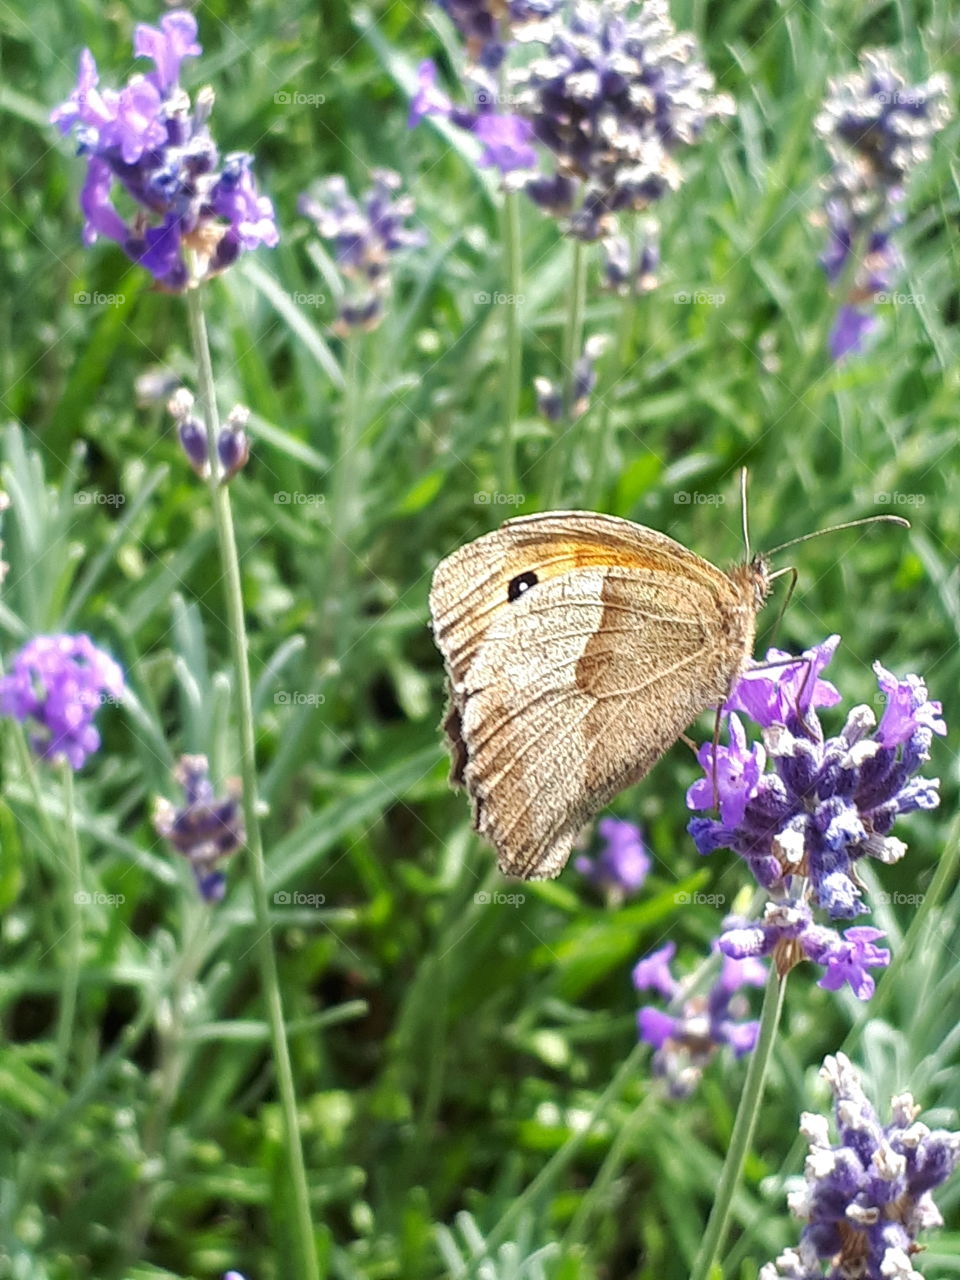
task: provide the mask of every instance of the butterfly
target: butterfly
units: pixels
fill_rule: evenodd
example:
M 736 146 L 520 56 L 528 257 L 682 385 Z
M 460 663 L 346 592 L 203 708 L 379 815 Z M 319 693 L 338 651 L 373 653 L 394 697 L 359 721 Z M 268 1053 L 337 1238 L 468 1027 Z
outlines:
M 765 557 L 757 556 L 725 572 L 658 531 L 617 517 L 585 511 L 557 511 L 518 517 L 452 553 L 436 567 L 429 596 L 434 636 L 446 664 L 450 701 L 444 724 L 452 759 L 451 783 L 466 789 L 472 803 L 475 828 L 493 844 L 503 873 L 526 879 L 555 878 L 563 868 L 582 826 L 617 793 L 642 778 L 699 713 L 725 701 L 736 678 L 751 660 L 758 611 L 769 593 L 771 578 Z

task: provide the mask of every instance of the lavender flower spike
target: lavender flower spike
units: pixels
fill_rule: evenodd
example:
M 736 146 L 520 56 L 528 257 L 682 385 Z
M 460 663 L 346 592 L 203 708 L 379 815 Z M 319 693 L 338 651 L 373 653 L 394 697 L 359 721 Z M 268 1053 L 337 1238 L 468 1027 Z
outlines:
M 575 181 L 579 199 L 566 225 L 570 235 L 590 242 L 614 234 L 619 212 L 645 210 L 683 181 L 676 155 L 699 138 L 710 119 L 734 112 L 731 98 L 713 92 L 714 79 L 700 60 L 694 37 L 676 31 L 665 0 L 648 0 L 636 7 L 621 0 L 582 0 L 545 24 L 549 33 L 537 36 L 545 51 L 511 76 L 516 110 L 531 122 L 537 139 L 553 154 L 558 179 Z M 531 198 L 550 212 L 557 212 L 556 193 L 549 179 L 539 178 L 527 185 Z
M 80 154 L 87 157 L 87 173 L 80 200 L 85 219 L 84 241 L 92 245 L 101 234 L 116 241 L 131 260 L 147 269 L 166 291 L 180 291 L 229 267 L 245 250 L 278 244 L 272 203 L 258 193 L 252 174 L 252 156 L 237 151 L 221 160 L 208 126 L 213 103 L 212 89 L 200 89 L 194 106 L 178 82 L 183 59 L 200 55 L 195 17 L 185 10 L 165 14 L 158 28 L 137 25 L 133 52 L 154 62 L 153 72 L 134 75 L 122 90 L 100 89 L 98 70 L 89 49 L 81 52 L 77 85 L 67 101 L 53 111 L 51 121 L 65 134 L 75 129 Z M 112 204 L 115 183 L 138 208 L 127 222 Z
M 831 928 L 816 924 L 809 904 L 803 897 L 792 894 L 788 900 L 768 903 L 761 921 L 729 926 L 720 938 L 718 946 L 723 955 L 739 960 L 771 955 L 781 977 L 805 958 L 823 966 L 825 971 L 818 984 L 825 989 L 838 990 L 847 982 L 859 1000 L 869 1000 L 874 993 L 875 982 L 868 969 L 887 967 L 891 953 L 876 946 L 876 941 L 885 935 L 879 930 L 861 925 L 847 929 L 844 935 Z
M 705 1068 L 719 1049 L 727 1045 L 738 1058 L 754 1049 L 759 1029 L 758 1022 L 744 1019 L 749 1009 L 741 993 L 744 986 L 763 986 L 766 981 L 766 968 L 758 959 L 750 958 L 740 960 L 724 955 L 720 974 L 707 995 L 687 995 L 689 979 L 676 980 L 669 969 L 676 949 L 672 942 L 637 963 L 633 971 L 634 986 L 639 990 L 653 990 L 671 1001 L 667 1012 L 652 1006 L 641 1007 L 637 1016 L 639 1038 L 654 1047 L 653 1072 L 666 1080 L 672 1097 L 688 1097 L 697 1086 Z
M 426 237 L 422 229 L 406 225 L 416 212 L 412 196 L 400 194 L 401 177 L 391 170 L 377 169 L 372 172 L 373 185 L 358 202 L 353 198 L 343 177 L 335 174 L 318 183 L 312 193 L 300 195 L 299 211 L 314 222 L 318 234 L 329 242 L 338 267 L 347 287 L 340 304 L 335 330 L 343 336 L 358 331 L 375 329 L 382 319 L 384 302 L 391 288 L 391 270 L 397 256 L 405 250 L 424 245 Z
M 944 732 L 939 703 L 929 701 L 924 683 L 914 675 L 898 680 L 879 666 L 876 671 L 888 706 L 879 728 L 869 707 L 854 707 L 837 737 L 825 739 L 815 709 L 833 704 L 840 695 L 819 674 L 834 652 L 836 636 L 807 653 L 805 661 L 766 671 L 747 672 L 736 684 L 727 705 L 751 713 L 764 728 L 764 750 L 774 769 L 761 773 L 731 719 L 731 748 L 719 748 L 716 767 L 710 747 L 700 750 L 706 778 L 688 791 L 688 805 L 698 809 L 713 807 L 714 777 L 721 800 L 721 819 L 694 818 L 688 828 L 702 854 L 727 846 L 740 854 L 775 901 L 791 901 L 790 884 L 794 876 L 808 879 L 810 900 L 834 918 L 848 918 L 866 911 L 855 863 L 865 856 L 892 863 L 904 855 L 906 846 L 890 832 L 899 814 L 937 807 L 939 781 L 915 776 L 929 757 L 933 735 Z
M 862 351 L 866 335 L 877 326 L 869 305 L 889 290 L 902 264 L 893 237 L 904 216 L 905 185 L 912 171 L 930 159 L 930 140 L 950 118 L 950 82 L 944 74 L 934 75 L 921 84 L 908 85 L 888 51 L 876 50 L 863 53 L 859 71 L 832 81 L 816 125 L 832 162 L 831 174 L 824 180 L 824 205 L 818 220 L 826 226 L 830 238 L 820 261 L 832 285 L 843 281 L 845 290 L 828 342 L 833 359 Z
M 803 1188 L 787 1197 L 792 1212 L 806 1223 L 797 1249 L 790 1249 L 760 1270 L 759 1280 L 821 1280 L 825 1277 L 855 1276 L 870 1280 L 921 1280 L 910 1260 L 923 1248 L 916 1242 L 920 1231 L 942 1225 L 942 1218 L 930 1192 L 946 1181 L 960 1161 L 960 1133 L 931 1129 L 916 1120 L 920 1110 L 909 1093 L 892 1098 L 890 1123 L 884 1127 L 861 1087 L 859 1074 L 843 1054 L 825 1059 L 821 1074 L 834 1092 L 837 1143 L 831 1144 L 827 1118 L 807 1112 L 801 1117 L 800 1132 L 810 1143 Z
M 120 667 L 86 635 L 57 634 L 37 636 L 28 642 L 14 657 L 9 674 L 0 678 L 0 711 L 28 725 L 31 747 L 41 757 L 47 759 L 65 758 L 74 770 L 80 769 L 90 755 L 99 750 L 100 737 L 94 723 L 96 713 L 104 702 L 120 702 L 125 684 Z
M 184 791 L 184 805 L 177 807 L 163 797 L 157 800 L 154 813 L 154 825 L 159 835 L 168 841 L 174 850 L 189 859 L 202 897 L 209 902 L 218 902 L 225 896 L 226 878 L 218 864 L 242 846 L 245 840 L 239 780 L 228 780 L 226 797 L 217 798 L 210 779 L 207 758 L 201 755 L 184 755 L 174 771 L 175 779 Z
M 575 868 L 607 897 L 609 905 L 618 905 L 628 895 L 639 892 L 651 868 L 651 859 L 644 846 L 642 832 L 633 823 L 606 816 L 597 823 L 597 830 L 605 845 L 595 859 L 585 856 L 576 858 Z

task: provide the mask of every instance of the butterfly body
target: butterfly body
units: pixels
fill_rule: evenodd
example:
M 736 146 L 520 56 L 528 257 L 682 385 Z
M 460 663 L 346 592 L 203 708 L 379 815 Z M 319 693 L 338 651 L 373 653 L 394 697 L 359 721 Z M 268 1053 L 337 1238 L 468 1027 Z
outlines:
M 760 558 L 725 573 L 659 532 L 612 516 L 574 510 L 520 517 L 452 553 L 435 570 L 430 599 L 435 638 L 447 665 L 451 700 L 445 723 L 453 762 L 451 782 L 466 788 L 472 802 L 476 829 L 494 845 L 503 872 L 528 879 L 559 875 L 582 825 L 617 793 L 642 777 L 703 708 L 720 704 L 752 654 L 756 614 L 769 589 L 766 565 Z

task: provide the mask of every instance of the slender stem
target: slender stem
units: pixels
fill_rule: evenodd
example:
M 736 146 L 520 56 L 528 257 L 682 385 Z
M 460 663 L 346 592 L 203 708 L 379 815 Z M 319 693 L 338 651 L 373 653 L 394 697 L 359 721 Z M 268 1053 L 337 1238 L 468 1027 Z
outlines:
M 323 585 L 325 626 L 321 630 L 320 640 L 325 653 L 334 652 L 338 663 L 350 648 L 354 617 L 352 584 L 348 571 L 353 532 L 357 524 L 357 509 L 361 478 L 358 452 L 362 430 L 360 385 L 361 345 L 364 337 L 356 332 L 345 340 L 346 361 L 337 451 L 331 482 L 331 504 L 326 579 Z
M 778 975 L 775 965 L 771 963 L 770 973 L 766 986 L 757 1042 L 751 1055 L 747 1074 L 717 1192 L 700 1249 L 691 1274 L 691 1280 L 708 1280 L 713 1271 L 715 1261 L 723 1246 L 734 1198 L 740 1184 L 743 1169 L 762 1101 L 765 1082 L 782 1010 L 786 980 Z
M 638 299 L 632 286 L 623 298 L 617 328 L 617 337 L 612 359 L 608 363 L 605 380 L 599 428 L 593 435 L 593 453 L 585 498 L 587 508 L 596 510 L 600 505 L 607 479 L 614 434 L 612 428 L 612 408 L 615 388 L 625 372 L 632 348 L 634 328 Z
M 26 779 L 34 809 L 41 821 L 48 844 L 47 853 L 53 856 L 61 843 L 61 835 L 46 805 L 37 775 L 36 762 L 30 751 L 22 725 L 11 719 L 9 723 L 10 733 L 21 774 Z
M 502 231 L 505 291 L 507 298 L 505 305 L 505 365 L 503 377 L 503 420 L 501 427 L 500 483 L 504 492 L 510 494 L 515 492 L 517 481 L 516 452 L 516 423 L 518 417 L 522 370 L 522 343 L 520 318 L 522 267 L 520 234 L 519 193 L 505 191 L 502 212 Z
M 234 672 L 233 678 L 240 735 L 240 761 L 247 849 L 257 933 L 257 951 L 263 995 L 266 1004 L 284 1126 L 284 1142 L 293 1197 L 292 1217 L 300 1260 L 299 1274 L 306 1280 L 319 1280 L 320 1274 L 311 1219 L 307 1177 L 299 1130 L 296 1094 L 273 944 L 266 871 L 259 820 L 258 785 L 255 756 L 255 734 L 241 576 L 228 485 L 219 484 L 216 445 L 219 426 L 213 370 L 200 289 L 194 288 L 187 293 L 188 314 L 198 370 L 198 388 L 207 434 L 210 467 L 209 490 L 215 520 L 222 573 L 225 581 L 227 614 Z
M 563 344 L 563 419 L 557 426 L 558 434 L 548 451 L 544 499 L 547 509 L 558 506 L 564 489 L 564 468 L 572 453 L 574 424 L 573 411 L 575 396 L 576 367 L 582 351 L 586 289 L 586 256 L 584 243 L 574 237 L 572 244 L 571 284 Z
M 68 868 L 66 892 L 68 955 L 57 1021 L 56 1050 L 53 1078 L 56 1083 L 62 1082 L 67 1072 L 74 1032 L 83 943 L 81 900 L 81 857 L 76 825 L 73 769 L 65 759 L 61 765 L 63 792 L 65 839 Z

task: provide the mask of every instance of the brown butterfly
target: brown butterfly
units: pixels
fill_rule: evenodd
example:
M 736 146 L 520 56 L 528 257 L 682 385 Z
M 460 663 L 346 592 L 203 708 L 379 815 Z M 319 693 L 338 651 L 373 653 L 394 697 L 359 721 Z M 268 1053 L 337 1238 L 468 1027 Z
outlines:
M 582 825 L 616 794 L 642 777 L 700 712 L 722 703 L 752 654 L 757 613 L 769 592 L 770 576 L 762 555 L 724 572 L 663 534 L 623 519 L 585 511 L 559 511 L 519 517 L 451 554 L 436 567 L 429 599 L 434 633 L 449 675 L 450 704 L 444 725 L 452 754 L 451 782 L 467 789 L 473 804 L 475 828 L 494 845 L 502 872 L 523 878 L 549 878 L 560 874 Z

